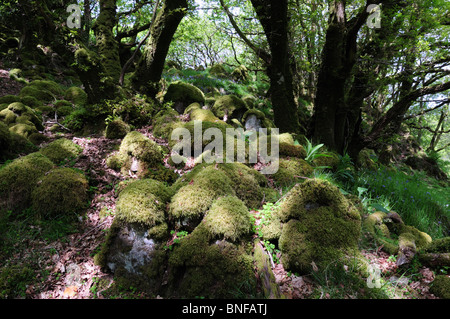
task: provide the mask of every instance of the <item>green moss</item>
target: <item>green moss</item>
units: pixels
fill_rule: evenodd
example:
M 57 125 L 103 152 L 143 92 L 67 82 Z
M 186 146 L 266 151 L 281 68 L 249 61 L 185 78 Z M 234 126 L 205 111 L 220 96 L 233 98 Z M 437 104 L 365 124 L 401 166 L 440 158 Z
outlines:
M 217 170 L 212 166 L 208 166 L 197 173 L 188 184 L 180 188 L 173 197 L 169 207 L 169 214 L 174 218 L 178 220 L 188 219 L 199 220 L 203 217 L 204 213 L 210 208 L 212 204 L 218 197 L 228 195 L 236 195 L 232 187 L 232 183 L 228 176 L 224 172 Z
M 28 124 L 22 123 L 18 123 L 10 127 L 9 130 L 12 132 L 22 136 L 26 138 L 28 138 L 31 134 L 36 133 L 37 133 L 37 130 L 34 125 L 30 122 Z
M 239 65 L 241 66 L 236 67 L 231 74 L 231 78 L 232 77 L 234 81 L 239 82 L 245 82 L 249 81 L 250 77 L 248 71 L 248 69 L 243 65 Z
M 213 237 L 205 225 L 201 224 L 190 234 L 181 240 L 180 244 L 175 247 L 169 258 L 169 266 L 173 270 L 173 274 L 169 281 L 172 285 L 171 295 L 177 298 L 193 298 L 196 296 L 202 296 L 206 298 L 247 298 L 256 296 L 256 278 L 253 271 L 253 259 L 244 245 L 237 245 L 224 241 L 220 241 L 210 244 Z
M 310 272 L 313 262 L 320 267 L 326 266 L 329 262 L 343 254 L 356 249 L 360 234 L 361 222 L 359 212 L 341 193 L 338 188 L 326 181 L 311 179 L 295 186 L 287 195 L 276 214 L 282 222 L 288 222 L 283 226 L 279 242 L 279 246 L 282 252 L 283 263 L 287 269 L 294 270 L 304 273 Z
M 46 90 L 41 90 L 33 86 L 24 86 L 26 87 L 22 88 L 19 94 L 22 97 L 29 96 L 33 97 L 39 101 L 47 103 L 53 101 L 54 97 L 51 92 L 50 92 Z
M 65 138 L 61 138 L 52 142 L 41 149 L 40 152 L 47 157 L 54 163 L 58 165 L 59 164 L 64 161 L 70 160 L 77 157 L 81 154 L 82 150 L 80 146 L 69 140 Z
M 168 202 L 170 201 L 172 194 L 171 190 L 161 182 L 150 179 L 143 179 L 129 183 L 120 193 L 117 201 L 116 210 L 116 218 L 120 221 L 130 224 L 138 223 L 148 228 L 149 229 L 156 226 L 164 224 L 166 220 L 165 215 L 165 209 Z
M 9 72 L 9 74 L 10 78 L 14 80 L 19 83 L 26 84 L 29 82 L 24 78 L 22 76 L 22 71 L 23 70 L 15 68 L 17 69 L 11 69 Z
M 0 104 L 8 104 L 8 105 L 15 102 L 21 102 L 21 98 L 19 96 L 13 95 L 7 95 L 0 97 Z
M 26 105 L 34 109 L 40 107 L 44 104 L 35 97 L 31 96 L 24 96 L 20 98 L 20 102 L 21 102 Z
M 377 162 L 376 164 L 375 159 L 377 159 L 377 157 L 374 151 L 366 148 L 362 150 L 359 152 L 356 163 L 358 167 L 359 167 L 371 170 L 376 170 L 378 167 Z
M 178 81 L 177 81 L 170 84 L 166 94 L 165 93 L 164 100 L 166 102 L 175 102 L 173 107 L 179 114 L 183 114 L 186 108 L 193 103 L 197 102 L 203 105 L 205 102 L 205 97 L 202 91 L 196 87 L 190 84 Z
M 34 110 L 20 102 L 16 102 L 11 104 L 5 109 L 0 112 L 0 120 L 4 121 L 7 124 L 11 126 L 15 123 L 30 124 L 34 126 L 38 130 L 43 131 L 44 127 L 42 123 L 42 118 L 38 117 Z
M 78 106 L 82 106 L 86 105 L 88 98 L 87 93 L 82 89 L 78 87 L 74 86 L 67 89 L 64 94 L 64 99 L 70 101 L 76 105 Z
M 281 156 L 294 157 L 302 159 L 305 159 L 307 155 L 305 150 L 303 146 L 299 145 L 294 145 L 286 143 L 280 143 L 279 146 L 279 153 Z
M 39 180 L 43 177 L 46 172 L 50 171 L 53 167 L 53 163 L 46 157 L 40 153 L 33 153 L 15 160 L 7 165 L 0 169 L 0 210 L 3 209 L 18 211 L 22 210 L 30 206 L 31 202 L 31 193 L 37 186 Z
M 233 129 L 233 127 L 221 121 L 217 122 L 210 122 L 190 121 L 179 126 L 179 128 L 185 129 L 189 131 L 190 140 L 185 140 L 182 138 L 178 139 L 180 140 L 174 139 L 169 140 L 169 147 L 174 150 L 181 155 L 187 156 L 187 154 L 182 154 L 181 150 L 186 146 L 189 146 L 189 141 L 190 143 L 190 156 L 194 156 L 198 152 L 203 154 L 205 147 L 215 140 L 215 135 L 210 138 L 206 138 L 205 132 L 210 129 L 219 129 L 223 138 L 223 142 L 224 148 L 226 144 L 227 128 Z M 200 127 L 201 123 L 201 135 L 197 134 L 195 129 Z M 196 149 L 196 142 L 195 144 L 196 139 L 201 142 L 197 145 L 202 148 Z
M 247 104 L 243 100 L 238 97 L 234 95 L 227 95 L 221 97 L 217 99 L 212 108 L 212 112 L 218 117 L 223 119 L 226 116 L 229 122 L 233 118 L 237 119 L 240 121 L 245 113 L 246 113 L 248 109 Z
M 251 209 L 255 209 L 261 206 L 264 196 L 262 188 L 267 185 L 267 180 L 264 175 L 261 174 L 257 171 L 241 163 L 225 163 L 218 165 L 218 169 L 224 172 L 230 178 L 232 185 L 237 197 L 244 202 L 247 207 Z
M 88 182 L 83 174 L 70 168 L 56 168 L 43 177 L 39 186 L 34 189 L 32 194 L 33 202 L 33 209 L 44 217 L 51 218 L 57 217 L 65 215 L 67 216 L 73 213 L 79 213 L 87 207 L 88 194 L 87 196 Z
M 211 67 L 208 71 L 209 74 L 215 76 L 215 77 L 224 78 L 228 77 L 229 75 L 223 64 L 218 63 L 211 66 Z
M 426 247 L 430 244 L 432 243 L 432 237 L 427 234 L 418 230 L 415 227 L 407 225 L 402 225 L 400 229 L 399 241 L 400 241 L 400 237 L 403 237 L 405 241 L 412 242 L 413 242 L 417 250 L 422 249 Z M 411 245 L 407 243 L 406 243 L 406 245 Z
M 432 283 L 430 290 L 431 293 L 440 298 L 446 299 L 450 299 L 450 278 L 446 275 L 437 275 Z
M 11 145 L 11 135 L 7 125 L 4 123 L 0 121 L 0 160 L 6 157 L 9 149 L 10 149 Z
M 184 112 L 184 115 L 189 114 L 194 110 L 198 109 L 202 109 L 202 105 L 201 107 L 200 103 L 196 102 L 194 103 L 193 103 L 186 108 Z
M 130 131 L 130 129 L 129 125 L 124 122 L 124 121 L 120 119 L 117 119 L 112 121 L 107 125 L 105 133 L 106 138 L 111 139 L 121 139 L 125 137 Z
M 157 143 L 151 140 L 145 136 L 141 133 L 136 131 L 132 131 L 126 135 L 121 144 L 119 151 L 120 154 L 127 156 L 131 156 L 137 159 L 146 163 L 151 167 L 155 167 L 156 165 L 161 163 L 163 159 L 162 150 Z
M 309 177 L 313 172 L 312 166 L 302 159 L 298 158 L 292 158 L 288 159 L 284 158 L 280 158 L 278 162 L 278 166 L 279 168 L 277 172 L 269 176 L 274 180 L 277 185 L 282 186 L 289 186 L 296 182 L 302 181 L 301 177 Z
M 214 201 L 209 211 L 204 218 L 205 225 L 212 234 L 220 239 L 224 238 L 228 240 L 235 241 L 242 239 L 242 237 L 250 233 L 252 226 L 252 221 L 248 209 L 241 200 L 234 196 L 224 196 Z
M 211 110 L 198 109 L 194 109 L 189 112 L 191 121 L 200 121 L 217 122 L 226 125 L 226 123 L 222 121 L 213 114 Z
M 450 237 L 443 237 L 445 238 L 441 238 L 433 240 L 432 243 L 427 246 L 424 250 L 424 252 L 429 253 L 446 253 L 450 252 Z
M 158 112 L 155 116 L 153 120 L 153 132 L 154 136 L 166 139 L 170 139 L 170 136 L 174 128 L 181 125 L 181 122 L 178 117 L 180 115 L 175 110 L 169 107 L 167 107 L 162 110 Z

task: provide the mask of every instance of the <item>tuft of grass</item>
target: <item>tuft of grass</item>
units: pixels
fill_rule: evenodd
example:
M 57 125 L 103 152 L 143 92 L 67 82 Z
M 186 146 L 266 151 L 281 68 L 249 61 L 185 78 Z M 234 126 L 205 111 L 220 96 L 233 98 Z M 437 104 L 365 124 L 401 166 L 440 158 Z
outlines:
M 411 175 L 395 170 L 384 168 L 377 171 L 360 171 L 355 178 L 355 183 L 351 186 L 351 191 L 356 194 L 358 192 L 358 188 L 367 190 L 365 197 L 374 201 L 383 202 L 386 207 L 399 213 L 406 224 L 413 226 L 422 231 L 427 233 L 433 238 L 441 238 L 449 235 L 450 225 L 450 208 L 449 203 L 450 193 L 450 189 L 443 187 L 436 183 L 432 183 L 428 182 L 423 173 L 417 172 Z

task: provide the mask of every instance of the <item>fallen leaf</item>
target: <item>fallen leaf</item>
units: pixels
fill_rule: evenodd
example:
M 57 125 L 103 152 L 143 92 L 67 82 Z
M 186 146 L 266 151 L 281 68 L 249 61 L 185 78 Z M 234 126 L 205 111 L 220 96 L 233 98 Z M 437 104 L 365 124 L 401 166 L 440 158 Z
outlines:
M 75 286 L 68 286 L 70 287 L 66 287 L 63 294 L 64 297 L 74 297 L 76 295 L 78 288 Z

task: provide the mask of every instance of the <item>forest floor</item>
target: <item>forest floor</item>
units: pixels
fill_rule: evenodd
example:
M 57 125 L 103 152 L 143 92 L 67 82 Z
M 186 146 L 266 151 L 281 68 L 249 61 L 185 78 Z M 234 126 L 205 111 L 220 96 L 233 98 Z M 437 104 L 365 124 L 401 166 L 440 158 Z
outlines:
M 103 291 L 112 285 L 114 281 L 113 275 L 102 271 L 94 262 L 94 255 L 104 241 L 107 231 L 113 222 L 116 199 L 115 186 L 127 177 L 107 167 L 105 160 L 108 154 L 116 150 L 121 141 L 107 139 L 102 136 L 77 137 L 71 134 L 63 134 L 59 133 L 59 137 L 66 137 L 83 148 L 83 152 L 73 167 L 77 168 L 83 171 L 89 179 L 92 185 L 90 190 L 92 197 L 90 205 L 84 216 L 80 220 L 78 230 L 64 238 L 51 242 L 43 240 L 27 241 L 28 250 L 19 252 L 10 258 L 18 260 L 37 258 L 34 263 L 39 265 L 45 273 L 38 284 L 28 286 L 26 293 L 26 298 L 37 299 L 85 299 L 104 298 L 96 283 L 100 280 L 107 283 L 104 287 Z M 434 295 L 429 293 L 429 283 L 433 281 L 433 272 L 427 268 L 420 269 L 416 280 L 401 280 L 396 273 L 396 264 L 381 250 L 375 251 L 362 251 L 363 255 L 373 263 L 379 266 L 383 273 L 389 272 L 393 274 L 390 278 L 394 291 L 393 298 L 404 299 L 416 298 L 421 299 L 435 299 Z M 282 293 L 289 299 L 302 299 L 310 297 L 318 285 L 309 276 L 297 276 L 290 274 L 284 269 L 282 264 L 274 264 L 273 273 Z M 0 96 L 11 94 L 17 95 L 22 85 L 9 79 L 8 71 L 3 68 L 0 61 L 0 75 L 1 81 Z M 48 119 L 44 133 L 51 141 L 57 137 L 48 129 L 55 123 Z M 150 128 L 144 128 L 140 131 L 160 144 L 165 142 L 152 137 Z M 332 298 L 325 288 L 319 298 L 328 299 Z M 141 294 L 133 296 L 137 298 L 147 298 Z M 351 294 L 345 298 L 355 298 Z

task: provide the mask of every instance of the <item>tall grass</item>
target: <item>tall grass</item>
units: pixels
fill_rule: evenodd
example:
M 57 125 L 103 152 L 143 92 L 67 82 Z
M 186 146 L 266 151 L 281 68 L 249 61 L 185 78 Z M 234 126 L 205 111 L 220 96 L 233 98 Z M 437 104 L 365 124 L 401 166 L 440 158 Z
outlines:
M 352 187 L 355 194 L 357 191 L 358 187 L 366 188 L 369 196 L 373 199 L 387 199 L 391 205 L 391 209 L 399 213 L 406 224 L 413 226 L 427 233 L 434 238 L 439 238 L 449 236 L 450 224 L 450 206 L 449 208 L 450 189 L 428 182 L 425 174 L 417 172 L 413 175 L 409 175 L 399 171 L 388 170 L 384 167 L 377 171 L 363 171 L 358 173 Z

